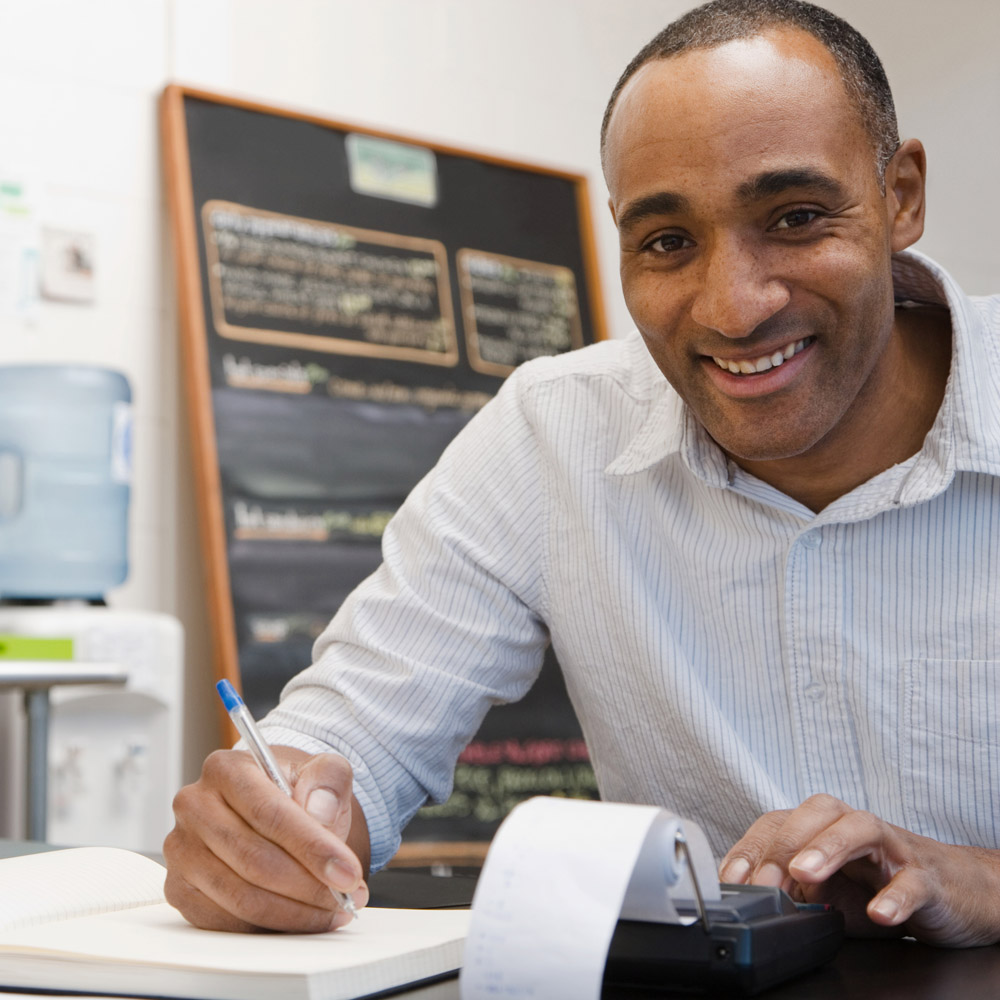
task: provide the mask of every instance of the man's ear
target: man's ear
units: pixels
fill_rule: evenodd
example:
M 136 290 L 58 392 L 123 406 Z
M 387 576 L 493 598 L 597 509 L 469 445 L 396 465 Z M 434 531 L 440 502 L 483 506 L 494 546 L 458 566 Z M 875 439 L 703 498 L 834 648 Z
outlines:
M 610 196 L 607 203 L 612 219 L 617 227 L 617 222 L 615 213 L 613 200 Z
M 893 253 L 904 249 L 915 243 L 923 233 L 925 208 L 926 155 L 921 141 L 907 138 L 899 147 L 888 164 L 885 175 L 886 207 L 890 229 L 891 249 Z

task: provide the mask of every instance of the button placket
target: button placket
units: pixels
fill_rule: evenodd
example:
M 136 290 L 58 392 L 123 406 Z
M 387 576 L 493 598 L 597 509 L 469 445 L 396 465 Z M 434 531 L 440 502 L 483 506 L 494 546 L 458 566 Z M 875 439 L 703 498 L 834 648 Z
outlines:
M 792 702 L 801 757 L 799 769 L 804 793 L 832 789 L 833 775 L 839 770 L 832 747 L 841 742 L 835 730 L 839 729 L 835 705 L 830 704 L 830 689 L 825 670 L 837 667 L 826 658 L 824 631 L 829 627 L 828 602 L 830 580 L 826 575 L 830 569 L 827 560 L 818 553 L 824 543 L 821 529 L 813 528 L 801 533 L 791 546 L 786 567 L 786 620 L 790 627 L 786 638 L 790 671 Z

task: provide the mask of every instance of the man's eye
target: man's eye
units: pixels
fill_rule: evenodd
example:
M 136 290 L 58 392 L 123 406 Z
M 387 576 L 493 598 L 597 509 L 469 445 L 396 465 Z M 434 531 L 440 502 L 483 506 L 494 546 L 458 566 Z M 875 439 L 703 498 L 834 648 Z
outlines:
M 692 244 L 690 240 L 683 236 L 676 234 L 663 234 L 650 241 L 647 245 L 648 248 L 660 253 L 670 253 L 683 249 Z
M 778 229 L 789 229 L 804 226 L 813 221 L 820 213 L 816 211 L 804 209 L 799 209 L 787 213 L 780 218 L 773 228 Z

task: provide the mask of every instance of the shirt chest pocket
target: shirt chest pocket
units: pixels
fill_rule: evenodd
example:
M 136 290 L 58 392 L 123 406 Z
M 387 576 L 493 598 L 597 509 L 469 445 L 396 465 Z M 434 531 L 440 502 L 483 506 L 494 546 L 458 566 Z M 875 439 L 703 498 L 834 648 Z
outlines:
M 987 847 L 1000 847 L 1000 661 L 946 660 L 915 660 L 905 663 L 905 687 L 901 755 L 904 763 L 901 788 L 906 824 L 910 830 L 949 842 Z

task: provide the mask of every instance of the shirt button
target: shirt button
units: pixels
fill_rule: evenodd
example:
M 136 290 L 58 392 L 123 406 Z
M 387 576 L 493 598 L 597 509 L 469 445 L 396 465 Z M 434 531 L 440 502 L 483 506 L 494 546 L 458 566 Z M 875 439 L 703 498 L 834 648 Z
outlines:
M 803 694 L 812 701 L 821 701 L 825 696 L 825 686 L 818 683 L 813 683 L 804 688 Z
M 803 546 L 809 549 L 817 549 L 821 544 L 821 538 L 817 530 L 803 535 L 801 541 Z

